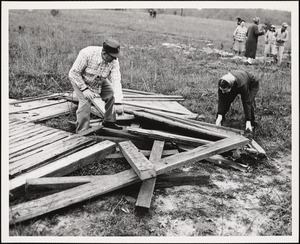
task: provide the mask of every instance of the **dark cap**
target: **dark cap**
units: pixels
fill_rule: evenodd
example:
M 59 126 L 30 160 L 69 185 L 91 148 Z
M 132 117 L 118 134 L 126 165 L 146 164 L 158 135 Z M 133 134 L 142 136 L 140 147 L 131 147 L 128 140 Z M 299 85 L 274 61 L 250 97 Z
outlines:
M 103 42 L 103 48 L 105 52 L 109 54 L 109 55 L 114 57 L 117 58 L 121 56 L 122 54 L 120 50 L 120 45 L 118 41 L 112 39 L 108 39 Z

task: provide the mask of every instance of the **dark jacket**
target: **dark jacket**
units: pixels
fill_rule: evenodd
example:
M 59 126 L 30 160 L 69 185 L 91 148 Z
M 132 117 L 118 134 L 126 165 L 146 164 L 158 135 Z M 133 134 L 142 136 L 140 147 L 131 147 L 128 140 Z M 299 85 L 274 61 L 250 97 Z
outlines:
M 246 71 L 237 70 L 229 72 L 237 78 L 230 92 L 226 93 L 222 93 L 222 91 L 218 88 L 218 98 L 219 96 L 218 105 L 218 114 L 220 114 L 224 117 L 228 111 L 232 102 L 233 102 L 237 95 L 240 94 L 244 110 L 245 115 L 245 119 L 251 121 L 254 116 L 252 107 L 253 105 L 254 99 L 259 89 L 259 81 L 253 75 Z
M 245 57 L 255 58 L 257 49 L 257 45 L 258 37 L 259 36 L 263 35 L 264 33 L 262 30 L 261 33 L 258 29 L 258 25 L 256 24 L 252 24 L 248 29 L 246 35 L 247 36 L 246 45 Z

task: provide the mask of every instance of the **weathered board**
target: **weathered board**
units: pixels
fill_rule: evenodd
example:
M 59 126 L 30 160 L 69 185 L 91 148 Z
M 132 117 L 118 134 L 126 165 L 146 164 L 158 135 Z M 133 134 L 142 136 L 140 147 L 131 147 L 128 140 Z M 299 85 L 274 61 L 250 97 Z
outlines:
M 135 171 L 142 181 L 143 180 L 148 179 L 156 176 L 156 171 L 154 166 L 138 149 L 131 141 L 126 141 L 124 142 L 120 142 L 119 145 L 120 150 L 128 162 Z
M 137 207 L 150 208 L 151 202 L 152 197 L 156 181 L 156 177 L 149 179 L 143 181 L 140 189 L 136 204 Z M 150 156 L 149 161 L 155 164 L 155 162 L 159 160 L 161 158 L 164 146 L 164 141 L 161 141 L 155 140 L 153 144 L 152 150 Z
M 34 200 L 12 206 L 10 208 L 9 224 L 12 224 L 36 217 L 49 212 L 89 199 L 135 183 L 141 180 L 134 170 L 130 169 L 114 175 L 111 175 L 98 181 L 95 181 L 44 197 Z M 247 138 L 238 136 L 230 138 L 226 138 L 208 145 L 202 146 L 190 151 L 171 156 L 160 160 L 156 164 L 156 171 L 158 175 L 165 173 L 179 167 L 199 161 L 212 156 L 213 155 L 228 151 L 239 146 L 244 146 L 250 142 Z M 26 177 L 20 185 L 24 187 L 26 181 Z M 36 178 L 34 175 L 28 178 Z

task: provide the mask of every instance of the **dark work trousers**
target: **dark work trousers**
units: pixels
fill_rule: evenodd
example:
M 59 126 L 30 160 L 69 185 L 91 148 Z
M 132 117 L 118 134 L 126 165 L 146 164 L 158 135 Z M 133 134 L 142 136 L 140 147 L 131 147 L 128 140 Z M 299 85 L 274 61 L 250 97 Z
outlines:
M 232 90 L 228 93 L 223 94 L 221 90 L 219 88 L 219 103 L 222 103 L 223 113 L 222 116 L 222 122 L 224 122 L 226 113 L 228 112 L 232 103 L 239 94 L 237 89 L 234 89 Z M 244 112 L 247 110 L 247 106 L 246 108 L 247 103 L 250 103 L 251 109 L 251 118 L 247 118 L 246 116 L 246 120 L 250 120 L 251 121 L 251 125 L 254 126 L 255 119 L 254 110 L 255 101 L 254 100 L 256 95 L 258 91 L 258 88 L 254 87 L 256 88 L 251 89 L 249 93 L 249 97 L 248 101 L 243 102 L 243 106 Z

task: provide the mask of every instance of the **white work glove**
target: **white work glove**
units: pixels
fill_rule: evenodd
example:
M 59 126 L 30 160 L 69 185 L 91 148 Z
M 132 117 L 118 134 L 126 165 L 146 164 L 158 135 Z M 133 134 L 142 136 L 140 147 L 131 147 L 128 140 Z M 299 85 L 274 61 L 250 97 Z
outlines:
M 123 105 L 121 104 L 116 104 L 114 105 L 115 111 L 118 115 L 123 115 L 124 114 Z
M 250 123 L 250 121 L 246 121 L 246 131 L 247 129 L 251 131 L 252 131 L 251 121 Z
M 216 123 L 214 123 L 218 126 L 221 126 L 222 117 L 223 116 L 219 114 L 216 120 Z
M 92 99 L 96 97 L 96 94 L 89 89 L 87 89 L 82 92 L 84 97 L 85 98 L 89 100 L 89 101 L 94 100 Z

